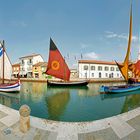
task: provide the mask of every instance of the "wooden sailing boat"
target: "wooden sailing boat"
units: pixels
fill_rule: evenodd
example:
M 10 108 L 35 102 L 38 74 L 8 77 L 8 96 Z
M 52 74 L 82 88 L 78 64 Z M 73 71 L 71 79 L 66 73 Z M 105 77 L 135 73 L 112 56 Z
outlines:
M 88 81 L 84 80 L 86 81 L 70 81 L 70 70 L 67 65 L 65 61 L 55 44 L 51 38 L 50 39 L 50 46 L 49 57 L 48 64 L 46 72 L 46 74 L 51 75 L 55 77 L 64 80 L 62 81 L 50 81 L 48 80 L 47 82 L 49 86 L 69 86 L 67 87 L 72 86 L 86 86 L 88 83 Z
M 132 91 L 140 89 L 140 84 L 131 84 L 130 85 L 128 76 L 129 64 L 129 60 L 130 52 L 132 37 L 132 5 L 131 3 L 130 18 L 130 22 L 129 35 L 128 46 L 126 56 L 124 60 L 123 64 L 120 64 L 116 62 L 116 64 L 117 64 L 120 71 L 124 78 L 127 83 L 126 85 L 116 86 L 101 86 L 100 91 L 100 92 L 111 93 L 120 93 L 125 92 Z
M 0 92 L 19 92 L 20 90 L 20 79 L 17 79 L 19 80 L 13 83 L 10 83 L 11 76 L 12 74 L 12 65 L 6 52 L 4 44 L 4 39 L 3 42 L 0 42 L 0 66 L 1 64 L 0 69 L 0 77 L 2 81 L 2 84 L 0 84 Z M 9 81 L 8 83 L 5 83 L 6 80 Z

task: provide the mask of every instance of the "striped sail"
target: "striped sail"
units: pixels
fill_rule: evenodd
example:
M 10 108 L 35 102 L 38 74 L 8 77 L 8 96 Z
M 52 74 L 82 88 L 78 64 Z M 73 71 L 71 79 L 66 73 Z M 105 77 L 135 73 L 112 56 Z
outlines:
M 5 50 L 3 53 L 3 45 L 1 42 L 0 47 L 0 51 L 1 49 L 0 54 L 0 79 L 3 79 L 3 54 L 4 56 L 4 79 L 11 79 L 12 73 L 12 65 L 8 56 Z M 1 52 L 2 50 L 2 54 Z

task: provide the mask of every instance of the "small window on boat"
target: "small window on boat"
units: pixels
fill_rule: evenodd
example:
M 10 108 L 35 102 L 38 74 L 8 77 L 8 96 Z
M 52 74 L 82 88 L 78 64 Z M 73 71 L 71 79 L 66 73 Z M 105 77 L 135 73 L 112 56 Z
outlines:
M 95 70 L 95 66 L 91 66 L 91 70 Z
M 107 71 L 109 70 L 109 67 L 105 66 L 104 70 Z
M 84 67 L 84 70 L 88 70 L 88 66 L 86 64 Z
M 111 66 L 110 71 L 114 71 L 114 67 L 112 67 Z
M 98 66 L 98 70 L 101 71 L 102 70 L 102 66 Z

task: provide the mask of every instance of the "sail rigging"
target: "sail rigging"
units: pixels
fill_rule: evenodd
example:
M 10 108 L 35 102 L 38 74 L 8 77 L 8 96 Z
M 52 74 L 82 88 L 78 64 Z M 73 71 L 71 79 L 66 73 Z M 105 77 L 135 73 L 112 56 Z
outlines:
M 3 42 L 0 42 L 0 77 L 3 81 L 4 84 L 4 79 L 11 79 L 12 73 L 12 65 L 7 54 L 5 50 L 4 44 L 4 40 Z
M 63 79 L 65 81 L 69 81 L 70 77 L 70 71 L 65 61 L 65 60 L 59 51 L 52 39 L 50 37 L 50 44 L 49 57 L 48 64 L 46 72 L 46 74 L 51 75 L 57 78 Z
M 128 76 L 129 62 L 130 51 L 132 39 L 132 3 L 131 5 L 130 16 L 130 20 L 129 35 L 128 46 L 127 51 L 123 64 L 118 64 L 116 61 L 116 63 L 118 66 L 122 74 L 126 81 L 128 81 Z

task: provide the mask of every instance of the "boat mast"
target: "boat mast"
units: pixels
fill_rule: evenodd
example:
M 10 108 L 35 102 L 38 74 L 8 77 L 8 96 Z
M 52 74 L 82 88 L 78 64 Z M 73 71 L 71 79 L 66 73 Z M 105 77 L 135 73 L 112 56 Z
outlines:
M 4 44 L 4 39 L 2 43 L 3 53 L 3 75 L 2 80 L 2 84 L 4 84 L 4 61 L 5 63 L 4 56 L 5 49 Z

